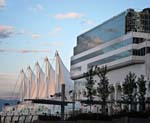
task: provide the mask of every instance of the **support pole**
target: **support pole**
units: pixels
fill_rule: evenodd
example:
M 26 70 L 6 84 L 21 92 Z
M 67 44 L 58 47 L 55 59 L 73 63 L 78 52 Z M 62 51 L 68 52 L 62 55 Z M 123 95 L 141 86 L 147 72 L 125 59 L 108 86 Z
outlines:
M 62 103 L 61 106 L 61 120 L 64 120 L 64 116 L 65 104 L 64 105 L 65 97 L 65 84 L 62 84 L 61 87 L 61 95 L 62 93 L 61 98 Z
M 75 116 L 75 90 L 73 90 L 73 116 Z

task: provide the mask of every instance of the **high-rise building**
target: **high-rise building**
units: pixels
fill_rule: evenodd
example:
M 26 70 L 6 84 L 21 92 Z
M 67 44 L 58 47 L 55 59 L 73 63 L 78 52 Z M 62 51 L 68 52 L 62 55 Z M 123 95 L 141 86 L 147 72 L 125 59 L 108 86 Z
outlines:
M 78 86 L 77 90 L 78 99 L 84 92 L 84 88 L 82 88 L 86 81 L 83 76 L 83 75 L 90 67 L 95 65 L 100 66 L 107 65 L 109 71 L 107 75 L 110 83 L 114 85 L 122 84 L 126 75 L 130 72 L 134 72 L 137 76 L 144 75 L 146 80 L 150 80 L 150 8 L 146 8 L 139 12 L 132 9 L 128 9 L 116 16 L 115 16 L 94 28 L 82 34 L 77 37 L 77 44 L 74 48 L 74 53 L 71 59 L 71 77 L 75 82 L 76 86 Z M 147 97 L 148 95 L 150 92 L 147 92 Z

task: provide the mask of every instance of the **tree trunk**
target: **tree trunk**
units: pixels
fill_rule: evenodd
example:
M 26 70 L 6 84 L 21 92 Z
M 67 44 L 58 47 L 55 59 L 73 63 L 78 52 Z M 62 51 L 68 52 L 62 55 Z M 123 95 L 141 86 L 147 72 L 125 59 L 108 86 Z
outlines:
M 145 103 L 144 102 L 140 102 L 139 107 L 140 111 L 144 111 L 145 109 Z
M 91 114 L 91 109 L 92 105 L 90 103 L 90 112 Z
M 106 102 L 107 101 L 103 100 L 102 105 L 102 114 L 106 114 L 104 115 L 108 114 L 106 112 Z

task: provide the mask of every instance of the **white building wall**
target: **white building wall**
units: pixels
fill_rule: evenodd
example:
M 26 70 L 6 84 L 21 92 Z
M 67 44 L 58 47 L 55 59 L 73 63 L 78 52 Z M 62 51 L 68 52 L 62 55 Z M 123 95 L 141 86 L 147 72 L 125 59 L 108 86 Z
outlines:
M 145 64 L 136 64 L 132 65 L 124 67 L 110 71 L 107 74 L 107 76 L 109 80 L 109 85 L 114 85 L 112 86 L 117 87 L 118 84 L 122 85 L 122 83 L 123 83 L 126 76 L 129 72 L 134 72 L 138 78 L 139 76 L 140 78 L 141 73 L 142 74 L 145 76 L 146 75 Z M 83 78 L 80 79 L 76 80 L 75 81 L 76 88 L 75 86 L 76 94 L 77 97 L 76 98 L 77 100 L 86 99 L 85 95 L 84 97 L 82 91 L 85 90 L 85 86 L 86 80 Z M 96 89 L 98 85 L 97 84 L 99 81 L 99 79 L 97 75 L 94 76 L 95 84 L 94 86 L 95 88 Z M 121 95 L 119 94 L 121 93 L 119 93 L 115 90 L 115 98 L 116 100 L 119 99 Z M 117 94 L 118 94 L 120 95 L 118 98 L 117 96 L 116 98 Z M 98 99 L 98 97 L 94 98 L 97 99 Z
M 145 74 L 145 64 L 134 64 L 136 65 L 127 66 L 119 69 L 113 70 L 109 72 L 108 73 L 107 75 L 110 82 L 110 84 L 120 83 L 124 82 L 124 79 L 129 72 L 134 72 L 138 78 L 142 73 L 145 77 L 146 72 Z

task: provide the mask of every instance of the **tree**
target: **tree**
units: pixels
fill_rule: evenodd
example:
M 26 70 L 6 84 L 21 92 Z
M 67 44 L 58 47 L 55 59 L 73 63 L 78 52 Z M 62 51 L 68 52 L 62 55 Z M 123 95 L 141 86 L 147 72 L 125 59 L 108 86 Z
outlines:
M 121 85 L 117 85 L 117 90 L 118 92 L 122 92 L 122 88 Z
M 109 90 L 110 100 L 112 103 L 114 100 L 114 95 L 115 89 L 113 85 L 109 85 L 108 90 Z
M 107 101 L 109 94 L 109 90 L 108 85 L 109 87 L 109 82 L 107 76 L 106 77 L 107 71 L 107 66 L 104 66 L 100 67 L 96 67 L 96 74 L 99 78 L 99 80 L 97 89 L 98 97 L 99 95 L 101 102 L 102 100 L 102 113 L 105 114 L 106 114 L 106 107 Z
M 115 89 L 113 85 L 112 85 L 107 88 L 109 88 L 109 92 L 112 93 L 114 93 Z
M 94 67 L 92 67 L 87 71 L 89 72 L 84 73 L 84 76 L 87 81 L 85 86 L 87 91 L 86 96 L 88 100 L 88 101 L 92 102 L 94 97 L 92 97 L 96 94 L 96 90 L 94 88 L 94 84 L 93 75 L 95 74 L 95 70 Z M 91 102 L 90 104 L 90 112 L 91 110 Z
M 115 89 L 113 85 L 109 85 L 108 89 L 109 87 L 109 93 L 110 99 L 109 97 L 110 101 L 110 107 L 109 107 L 111 115 L 113 113 L 113 109 L 114 99 Z
M 145 109 L 145 101 L 146 87 L 146 80 L 144 79 L 144 75 L 140 75 L 142 76 L 138 77 L 137 86 L 138 84 L 138 96 L 140 107 L 140 111 L 144 111 Z
M 136 88 L 137 90 L 136 81 L 136 77 L 135 73 L 133 73 L 129 72 L 128 76 L 127 74 L 124 80 L 123 87 L 123 97 L 122 97 L 124 102 L 128 104 L 128 106 L 131 105 L 131 110 L 134 110 L 135 109 L 135 105 L 133 105 L 136 99 Z

